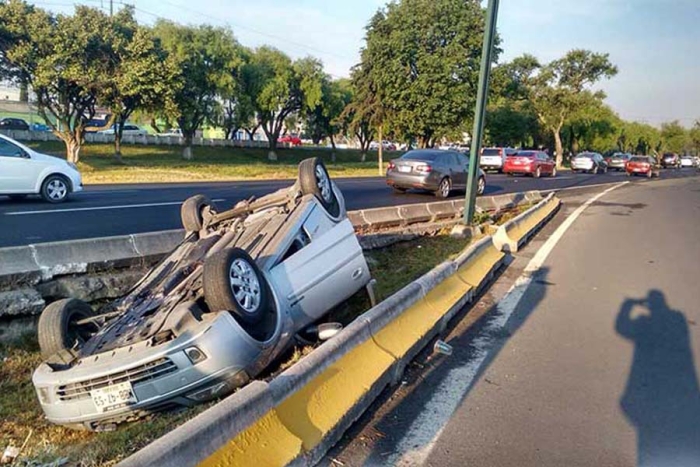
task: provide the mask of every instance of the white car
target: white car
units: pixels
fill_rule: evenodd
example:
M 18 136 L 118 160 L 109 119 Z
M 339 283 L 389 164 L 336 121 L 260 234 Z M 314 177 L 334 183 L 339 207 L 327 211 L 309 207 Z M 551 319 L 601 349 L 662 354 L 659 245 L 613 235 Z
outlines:
M 693 167 L 695 166 L 695 162 L 692 156 L 681 156 L 680 163 L 681 167 Z
M 136 125 L 127 123 L 124 126 L 122 134 L 124 136 L 144 136 L 149 135 L 147 131 L 141 128 Z M 104 134 L 115 135 L 115 127 L 113 126 L 112 128 L 105 130 L 98 132 Z
M 21 199 L 27 196 L 38 194 L 45 200 L 52 203 L 57 203 L 65 201 L 71 193 L 82 191 L 82 178 L 77 166 L 60 158 L 39 153 L 20 143 L 8 137 L 0 135 L 0 195 L 8 196 L 12 199 Z
M 158 136 L 169 137 L 184 137 L 184 136 L 181 129 L 177 128 L 171 128 L 166 132 L 162 133 L 158 133 Z

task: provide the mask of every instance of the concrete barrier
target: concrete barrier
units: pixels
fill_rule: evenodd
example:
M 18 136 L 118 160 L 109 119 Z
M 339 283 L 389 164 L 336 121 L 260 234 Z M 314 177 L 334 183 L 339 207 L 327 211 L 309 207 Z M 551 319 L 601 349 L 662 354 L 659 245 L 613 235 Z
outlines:
M 536 205 L 521 214 L 514 219 L 510 220 L 498 227 L 493 237 L 494 243 L 499 250 L 506 252 L 517 252 L 520 247 L 543 225 L 555 214 L 562 202 L 552 193 Z

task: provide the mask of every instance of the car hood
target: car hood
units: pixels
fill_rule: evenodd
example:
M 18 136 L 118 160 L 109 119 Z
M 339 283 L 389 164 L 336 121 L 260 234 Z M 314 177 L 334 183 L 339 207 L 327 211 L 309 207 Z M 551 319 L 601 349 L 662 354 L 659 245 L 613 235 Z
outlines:
M 33 151 L 30 152 L 32 159 L 38 161 L 47 162 L 58 165 L 68 165 L 68 163 L 63 159 L 59 157 L 47 155 Z

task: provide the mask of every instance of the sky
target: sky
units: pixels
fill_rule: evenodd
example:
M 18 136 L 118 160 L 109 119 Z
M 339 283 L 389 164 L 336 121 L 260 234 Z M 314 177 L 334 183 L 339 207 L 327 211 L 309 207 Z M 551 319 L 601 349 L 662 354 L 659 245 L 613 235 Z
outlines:
M 607 93 L 607 102 L 622 118 L 659 125 L 663 121 L 679 120 L 685 127 L 700 119 L 700 0 L 501 0 L 498 20 L 503 52 L 500 61 L 506 61 L 527 52 L 544 62 L 557 58 L 576 47 L 610 54 L 610 60 L 619 67 L 619 75 L 597 86 Z M 327 72 L 336 77 L 348 76 L 350 68 L 359 61 L 359 52 L 363 44 L 366 24 L 372 15 L 387 3 L 382 0 L 201 0 L 114 0 L 114 9 L 120 8 L 123 1 L 135 5 L 139 22 L 152 23 L 159 17 L 189 24 L 207 23 L 219 26 L 229 26 L 242 44 L 253 47 L 265 44 L 274 46 L 294 57 L 312 55 L 322 60 Z M 71 12 L 73 3 L 69 0 L 30 1 L 37 6 L 63 12 Z M 79 0 L 79 3 L 108 9 L 109 0 Z

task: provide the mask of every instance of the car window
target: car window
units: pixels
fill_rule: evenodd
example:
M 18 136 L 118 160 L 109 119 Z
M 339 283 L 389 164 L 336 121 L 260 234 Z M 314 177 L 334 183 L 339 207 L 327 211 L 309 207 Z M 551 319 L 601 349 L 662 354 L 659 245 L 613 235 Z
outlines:
M 423 150 L 419 150 L 415 151 L 411 151 L 403 155 L 400 159 L 407 160 L 430 161 L 434 161 L 438 155 L 437 151 Z
M 17 146 L 3 139 L 0 139 L 0 156 L 5 157 L 21 157 L 23 151 Z
M 458 162 L 459 160 L 459 165 L 464 166 L 468 166 L 469 164 L 469 159 L 466 155 L 462 154 L 457 154 Z
M 485 156 L 496 156 L 501 155 L 501 150 L 498 148 L 484 148 L 481 154 Z

